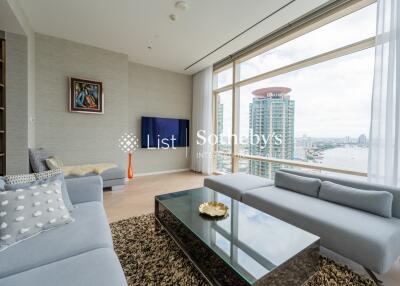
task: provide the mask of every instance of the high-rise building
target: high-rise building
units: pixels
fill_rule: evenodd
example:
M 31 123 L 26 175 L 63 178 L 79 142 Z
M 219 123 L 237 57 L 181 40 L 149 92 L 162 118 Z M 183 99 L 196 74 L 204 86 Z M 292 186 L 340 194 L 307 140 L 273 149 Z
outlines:
M 367 135 L 363 134 L 359 136 L 358 141 L 359 142 L 357 142 L 359 146 L 363 147 L 368 145 L 368 141 L 366 136 Z
M 230 128 L 229 124 L 224 124 L 226 119 L 224 118 L 226 110 L 225 109 L 226 106 L 218 99 L 217 102 L 217 124 L 216 128 L 217 132 L 217 151 L 230 154 L 232 148 L 230 139 L 229 134 L 230 130 L 224 130 L 224 128 Z M 232 160 L 231 156 L 216 154 L 216 167 L 217 171 L 225 173 L 232 173 Z
M 251 140 L 249 150 L 250 154 L 260 156 L 274 158 L 294 160 L 294 123 L 295 101 L 290 99 L 290 95 L 291 89 L 284 87 L 270 87 L 260 89 L 253 91 L 254 97 L 249 107 L 249 133 L 249 138 L 253 137 L 253 139 L 260 138 L 263 140 Z M 280 165 L 262 161 L 252 160 L 249 165 L 249 172 L 253 174 L 267 177 L 271 177 L 276 170 L 280 168 Z
M 218 101 L 217 106 L 217 134 L 219 142 L 221 142 L 223 139 L 223 127 L 224 109 L 224 104 L 223 104 Z
M 227 152 L 229 152 L 226 145 L 224 141 L 223 130 L 224 107 L 224 104 L 218 101 L 217 104 L 217 123 L 218 151 Z M 228 173 L 232 172 L 231 171 L 230 162 L 231 158 L 229 157 L 224 156 L 220 155 L 217 155 L 217 170 L 221 172 Z

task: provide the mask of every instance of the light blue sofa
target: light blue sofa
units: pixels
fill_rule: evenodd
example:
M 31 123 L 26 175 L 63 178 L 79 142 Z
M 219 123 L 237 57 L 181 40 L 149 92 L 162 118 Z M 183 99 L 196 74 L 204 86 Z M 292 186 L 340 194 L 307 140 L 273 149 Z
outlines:
M 339 179 L 335 177 L 289 169 L 283 169 L 280 171 L 300 176 L 319 179 L 323 181 L 328 181 L 345 186 L 365 190 L 386 191 L 392 193 L 393 197 L 392 212 L 392 218 L 387 218 L 364 211 L 323 200 L 318 197 L 310 196 L 272 185 L 256 188 L 250 188 L 254 183 L 248 181 L 254 180 L 252 176 L 245 177 L 242 175 L 238 175 L 241 179 L 240 185 L 241 191 L 230 197 L 238 197 L 243 202 L 265 212 L 312 233 L 320 237 L 322 246 L 354 261 L 363 266 L 368 270 L 372 270 L 378 273 L 386 273 L 400 255 L 400 189 L 348 179 Z M 229 194 L 232 190 L 231 184 L 233 175 L 227 175 L 228 180 L 224 176 L 206 178 L 204 184 L 209 187 L 218 186 L 217 191 L 221 189 L 226 184 L 225 194 Z
M 119 189 L 126 184 L 126 171 L 119 167 L 115 167 L 102 172 L 99 176 L 103 179 L 103 188 Z M 30 166 L 33 172 L 40 172 L 49 170 L 45 160 L 52 156 L 43 148 L 29 148 L 29 156 Z M 68 176 L 65 178 L 70 179 L 76 178 L 80 178 L 83 176 Z M 98 176 L 98 174 L 90 173 L 82 177 L 91 176 Z
M 23 286 L 27 285 L 54 286 L 85 286 L 89 285 L 104 286 L 123 286 L 127 285 L 124 274 L 118 259 L 113 249 L 113 244 L 110 229 L 102 203 L 103 197 L 103 190 L 102 179 L 98 176 L 92 176 L 65 180 L 70 198 L 74 206 L 72 216 L 75 220 L 74 222 L 42 233 L 10 247 L 0 253 L 0 286 Z
M 240 201 L 245 193 L 250 190 L 273 185 L 275 184 L 272 180 L 261 177 L 248 174 L 240 173 L 235 173 L 233 174 L 227 174 L 222 176 L 218 175 L 214 176 L 210 176 L 204 179 L 204 186 L 226 195 Z
M 114 188 L 118 189 L 126 184 L 126 171 L 123 169 L 119 167 L 115 167 L 107 170 L 98 175 L 94 173 L 90 173 L 84 176 L 83 177 L 96 176 L 100 176 L 102 178 L 103 182 L 103 188 L 109 188 L 114 189 Z M 74 176 L 66 176 L 67 179 L 82 178 L 82 177 Z

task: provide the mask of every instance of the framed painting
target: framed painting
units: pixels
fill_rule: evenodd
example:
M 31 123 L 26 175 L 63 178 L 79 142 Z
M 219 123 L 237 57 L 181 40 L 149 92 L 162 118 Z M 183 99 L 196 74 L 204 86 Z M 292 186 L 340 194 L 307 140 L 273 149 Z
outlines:
M 69 108 L 69 112 L 91 113 L 100 114 L 104 114 L 104 102 L 103 87 L 102 82 L 97 81 L 71 77 L 70 80 Z

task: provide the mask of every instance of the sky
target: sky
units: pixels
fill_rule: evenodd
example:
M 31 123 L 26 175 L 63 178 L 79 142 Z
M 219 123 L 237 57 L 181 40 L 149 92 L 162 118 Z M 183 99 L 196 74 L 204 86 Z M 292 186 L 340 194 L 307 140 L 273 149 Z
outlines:
M 289 96 L 295 101 L 295 138 L 304 135 L 315 137 L 357 137 L 362 134 L 368 135 L 370 122 L 370 107 L 372 95 L 372 91 L 374 60 L 374 48 L 362 51 L 328 61 L 299 70 L 245 86 L 240 88 L 240 135 L 248 136 L 249 130 L 249 105 L 253 98 L 252 91 L 262 87 L 283 86 L 293 89 Z M 371 37 L 375 35 L 376 9 L 376 3 L 333 22 L 240 64 L 240 80 L 271 70 Z M 226 124 L 223 131 L 225 136 L 229 136 L 231 129 L 231 91 L 220 95 L 221 103 L 224 103 L 224 120 Z M 219 76 L 221 83 L 231 81 L 229 70 Z

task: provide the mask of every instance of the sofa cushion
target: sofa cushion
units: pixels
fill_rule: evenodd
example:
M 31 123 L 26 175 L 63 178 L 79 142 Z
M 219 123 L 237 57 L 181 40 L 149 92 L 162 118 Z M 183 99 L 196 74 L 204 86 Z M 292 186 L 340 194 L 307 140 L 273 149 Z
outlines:
M 64 225 L 73 221 L 67 208 L 66 207 L 62 198 L 61 187 L 61 181 L 55 181 L 53 182 L 39 185 L 24 189 L 19 189 L 15 191 L 6 191 L 0 192 L 0 249 L 4 250 L 4 248 L 9 247 L 16 243 L 36 235 L 44 231 Z
M 64 177 L 64 175 L 61 169 L 53 169 L 55 170 L 50 170 L 38 173 L 35 173 L 35 177 L 36 177 L 39 183 L 47 182 L 51 182 L 55 180 L 60 180 L 62 184 L 62 194 L 64 202 L 67 208 L 71 211 L 73 208 L 68 192 L 66 184 Z
M 104 181 L 118 179 L 125 179 L 126 175 L 125 174 L 125 170 L 121 169 L 123 168 L 116 167 L 107 170 L 101 173 L 102 174 L 90 173 L 87 174 L 83 177 L 90 176 L 101 176 Z M 78 178 L 81 176 L 66 176 L 66 178 Z
M 379 273 L 383 273 L 388 271 L 400 254 L 400 220 L 396 218 L 384 218 L 369 213 L 297 193 L 272 186 L 268 187 L 252 190 L 243 195 L 243 201 L 247 204 L 321 237 L 321 245 L 355 261 L 368 268 Z
M 65 259 L 23 272 L 0 279 L 0 285 L 5 286 L 39 285 L 42 286 L 85 286 L 89 285 L 104 286 L 126 286 L 126 280 L 123 272 L 117 257 L 113 250 L 105 248 L 101 248 Z
M 321 199 L 369 212 L 384 217 L 390 218 L 392 215 L 392 206 L 393 196 L 391 193 L 384 191 L 369 191 L 348 187 L 327 181 L 323 181 L 321 187 L 319 197 Z
M 214 176 L 210 176 L 204 179 L 204 186 L 205 186 L 228 196 L 237 200 L 241 200 L 243 194 L 248 190 L 262 187 L 267 186 L 273 185 L 273 181 L 265 178 L 248 174 L 240 173 L 235 173 L 233 174 L 220 175 Z
M 10 247 L 1 252 L 0 259 L 0 277 L 2 277 L 23 271 L 75 255 L 98 248 L 113 248 L 111 235 L 104 209 L 101 203 L 97 202 L 91 202 L 89 203 L 77 204 L 70 215 L 75 219 L 74 223 L 68 224 L 42 233 Z
M 88 176 L 86 177 L 82 177 L 66 179 L 66 183 L 70 199 L 73 205 L 89 202 L 93 202 L 96 201 L 102 203 L 103 201 L 103 182 L 100 176 Z
M 400 218 L 400 188 L 392 187 L 379 184 L 375 184 L 364 181 L 354 179 L 346 178 L 335 177 L 330 175 L 326 175 L 317 173 L 313 173 L 296 170 L 290 169 L 281 169 L 280 171 L 313 178 L 317 178 L 323 181 L 329 181 L 338 184 L 359 189 L 365 190 L 382 191 L 386 191 L 392 193 L 393 197 L 392 212 L 392 216 L 397 217 L 395 218 Z
M 73 207 L 69 197 L 66 185 L 63 174 L 61 169 L 51 170 L 45 171 L 38 173 L 22 175 L 15 175 L 15 177 L 21 176 L 25 179 L 12 178 L 11 180 L 7 181 L 6 177 L 5 179 L 6 183 L 4 184 L 3 189 L 0 189 L 0 191 L 5 190 L 15 190 L 23 188 L 27 188 L 36 185 L 51 182 L 57 180 L 61 181 L 62 185 L 62 193 L 63 199 L 67 209 L 71 211 Z M 32 177 L 29 176 L 33 176 L 34 180 L 32 182 Z
M 106 181 L 107 180 L 117 179 L 120 178 L 124 178 L 126 177 L 125 170 L 124 170 L 121 168 L 117 167 L 106 170 L 99 175 Z
M 31 167 L 34 172 L 42 172 L 48 170 L 48 168 L 46 164 L 46 159 L 50 158 L 49 157 L 48 153 L 42 148 L 33 148 L 29 149 L 29 158 Z
M 275 186 L 279 187 L 310 196 L 317 197 L 321 184 L 321 180 L 317 179 L 300 176 L 283 172 L 277 171 L 275 174 Z

